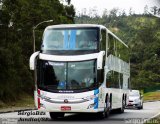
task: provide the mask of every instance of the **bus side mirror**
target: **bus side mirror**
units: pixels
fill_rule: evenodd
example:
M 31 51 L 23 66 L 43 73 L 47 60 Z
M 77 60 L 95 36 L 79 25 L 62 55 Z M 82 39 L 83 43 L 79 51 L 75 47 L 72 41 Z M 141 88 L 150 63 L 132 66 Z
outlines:
M 38 51 L 34 53 L 33 53 L 30 58 L 29 62 L 30 70 L 35 70 L 35 64 L 36 58 L 39 54 L 39 51 Z
M 102 69 L 103 61 L 103 56 L 105 55 L 105 51 L 100 51 L 102 52 L 99 52 L 97 60 L 97 69 Z

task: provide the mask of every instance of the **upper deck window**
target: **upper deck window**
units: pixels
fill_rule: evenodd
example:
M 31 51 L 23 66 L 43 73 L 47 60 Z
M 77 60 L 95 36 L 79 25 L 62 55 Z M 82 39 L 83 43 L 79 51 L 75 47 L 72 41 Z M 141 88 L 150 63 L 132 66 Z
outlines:
M 73 28 L 71 29 L 49 29 L 44 32 L 43 42 L 42 46 L 42 50 L 95 50 L 97 49 L 99 37 L 98 36 L 98 29 L 96 28 L 83 28 L 77 29 L 78 28 Z

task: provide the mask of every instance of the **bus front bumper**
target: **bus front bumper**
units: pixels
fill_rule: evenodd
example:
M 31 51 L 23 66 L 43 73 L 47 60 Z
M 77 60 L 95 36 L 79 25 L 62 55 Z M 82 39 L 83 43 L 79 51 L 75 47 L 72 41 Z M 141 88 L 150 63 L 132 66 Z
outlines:
M 72 104 L 68 103 L 52 103 L 44 101 L 41 101 L 40 107 L 37 109 L 41 111 L 52 112 L 57 112 L 72 113 L 80 113 L 78 112 L 82 113 L 80 112 L 85 113 L 96 113 L 104 110 L 104 108 L 99 108 L 98 105 L 98 100 L 96 104 L 95 101 L 96 100 L 90 100 L 92 101 L 89 101 L 81 103 L 77 103 L 73 104 L 72 102 Z

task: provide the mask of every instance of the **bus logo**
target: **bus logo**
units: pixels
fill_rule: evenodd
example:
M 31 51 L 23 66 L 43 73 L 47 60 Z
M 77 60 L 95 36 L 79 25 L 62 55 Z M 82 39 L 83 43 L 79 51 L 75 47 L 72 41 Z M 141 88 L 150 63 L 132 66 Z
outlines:
M 65 98 L 64 103 L 68 103 L 68 99 L 66 99 Z

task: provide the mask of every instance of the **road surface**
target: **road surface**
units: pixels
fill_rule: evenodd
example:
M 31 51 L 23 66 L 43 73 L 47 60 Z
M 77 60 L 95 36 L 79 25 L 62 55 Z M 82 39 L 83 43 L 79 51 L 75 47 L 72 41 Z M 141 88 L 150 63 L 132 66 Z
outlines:
M 0 123 L 5 124 L 37 124 L 42 123 L 40 124 L 47 123 L 46 124 L 50 123 L 57 124 L 75 124 L 73 123 L 82 124 L 80 123 L 89 124 L 129 124 L 139 124 L 143 122 L 143 121 L 152 117 L 160 112 L 160 101 L 156 101 L 158 102 L 150 102 L 144 103 L 144 109 L 142 110 L 130 109 L 126 109 L 124 113 L 120 114 L 118 114 L 113 111 L 108 118 L 106 118 L 102 120 L 96 118 L 95 115 L 85 114 L 67 114 L 65 117 L 58 120 L 54 121 L 50 119 L 49 113 L 39 113 L 39 115 L 34 115 L 36 111 L 23 111 L 20 113 L 16 112 L 10 113 L 6 113 L 0 114 Z M 28 115 L 31 114 L 33 115 Z

